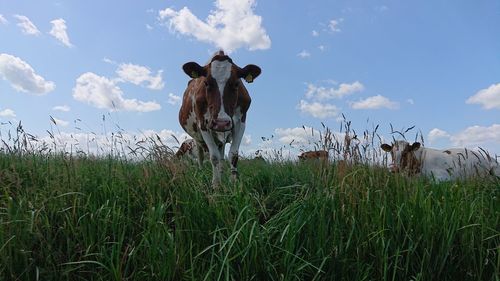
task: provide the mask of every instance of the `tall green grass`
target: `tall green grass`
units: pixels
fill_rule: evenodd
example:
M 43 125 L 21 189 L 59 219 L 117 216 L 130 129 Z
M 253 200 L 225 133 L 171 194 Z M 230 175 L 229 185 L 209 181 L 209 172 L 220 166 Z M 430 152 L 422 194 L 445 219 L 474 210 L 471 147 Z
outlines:
M 158 158 L 141 161 L 131 161 L 110 157 L 73 156 L 68 154 L 0 153 L 0 280 L 500 280 L 500 181 L 496 179 L 477 179 L 464 182 L 434 183 L 424 179 L 408 179 L 402 176 L 389 174 L 385 169 L 364 165 L 342 166 L 334 164 L 279 162 L 270 164 L 242 160 L 240 166 L 241 179 L 234 184 L 226 180 L 218 191 L 210 187 L 211 170 L 208 162 L 203 169 L 185 162 Z
M 49 132 L 52 142 L 46 143 L 25 132 L 20 123 L 14 133 L 0 134 L 0 280 L 387 280 L 500 280 L 500 179 L 488 178 L 457 182 L 434 183 L 425 179 L 390 174 L 383 168 L 371 165 L 384 157 L 373 143 L 378 126 L 370 133 L 365 131 L 361 142 L 345 121 L 345 137 L 336 135 L 326 127 L 314 148 L 327 149 L 335 156 L 353 161 L 335 161 L 327 165 L 314 162 L 299 163 L 287 161 L 282 150 L 276 151 L 272 163 L 247 160 L 240 161 L 240 180 L 235 183 L 230 182 L 226 173 L 222 186 L 214 191 L 211 186 L 211 167 L 207 161 L 201 169 L 192 163 L 173 159 L 173 150 L 164 145 L 159 137 L 130 143 L 120 132 L 106 137 L 105 145 L 98 142 L 69 145 L 56 141 L 57 133 Z M 90 144 L 107 153 L 92 156 Z

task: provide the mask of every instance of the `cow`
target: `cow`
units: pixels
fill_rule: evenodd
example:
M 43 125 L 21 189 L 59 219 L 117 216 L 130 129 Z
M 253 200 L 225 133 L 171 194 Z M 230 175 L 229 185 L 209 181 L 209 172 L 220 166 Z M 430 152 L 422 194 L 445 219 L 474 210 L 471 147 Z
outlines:
M 497 161 L 485 153 L 462 148 L 457 148 L 442 150 L 422 147 L 418 141 L 411 144 L 406 141 L 399 140 L 390 145 L 385 143 L 380 146 L 382 150 L 391 154 L 392 162 L 389 169 L 393 172 L 403 172 L 409 175 L 423 175 L 432 178 L 437 181 L 462 180 L 471 177 L 483 177 L 489 175 L 495 175 L 500 177 L 500 167 Z
M 221 50 L 215 53 L 206 65 L 202 66 L 195 62 L 189 62 L 183 65 L 183 71 L 191 78 L 184 93 L 181 107 L 179 113 L 179 121 L 181 126 L 197 143 L 198 162 L 202 157 L 202 147 L 207 146 L 212 167 L 212 187 L 220 186 L 226 144 L 231 143 L 228 156 L 230 161 L 231 177 L 234 181 L 238 176 L 237 168 L 239 147 L 245 130 L 247 113 L 251 102 L 251 98 L 241 78 L 250 83 L 261 74 L 260 67 L 250 64 L 242 68 L 233 63 L 232 59 Z
M 197 159 L 199 158 L 196 141 L 193 139 L 186 139 L 181 145 L 175 155 L 179 159 L 185 156 L 186 156 L 192 159 Z M 208 152 L 208 148 L 205 146 L 202 147 L 203 152 L 201 156 L 202 157 L 200 162 L 203 162 L 204 155 Z
M 299 160 L 303 161 L 310 160 L 320 160 L 323 162 L 327 162 L 328 160 L 328 151 L 322 150 L 318 150 L 320 151 L 310 151 L 304 152 L 300 155 L 298 156 Z

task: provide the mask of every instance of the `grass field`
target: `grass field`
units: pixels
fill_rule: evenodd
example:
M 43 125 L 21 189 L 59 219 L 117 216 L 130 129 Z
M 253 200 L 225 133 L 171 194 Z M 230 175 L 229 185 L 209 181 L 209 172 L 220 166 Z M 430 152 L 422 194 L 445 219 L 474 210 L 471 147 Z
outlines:
M 211 189 L 211 167 L 207 161 L 202 170 L 192 163 L 170 159 L 168 150 L 156 145 L 142 161 L 109 155 L 94 157 L 84 153 L 48 153 L 48 146 L 30 147 L 29 135 L 18 129 L 10 144 L 4 141 L 0 156 L 0 280 L 346 280 L 500 280 L 500 179 L 475 179 L 465 182 L 448 182 L 437 184 L 429 180 L 390 174 L 383 168 L 360 164 L 351 166 L 310 162 L 302 163 L 281 160 L 270 163 L 247 160 L 240 160 L 240 181 L 229 183 L 227 173 L 220 189 Z
M 234 184 L 227 182 L 217 191 L 210 188 L 211 173 L 209 164 L 202 170 L 185 162 L 151 161 L 134 162 L 108 158 L 76 157 L 60 155 L 21 155 L 0 153 L 0 280 L 499 280 L 500 264 L 500 184 L 498 180 L 476 180 L 468 182 L 435 184 L 424 180 L 410 180 L 388 173 L 383 169 L 360 165 L 341 169 L 337 166 L 321 167 L 315 163 L 300 164 L 287 162 L 270 164 L 247 161 L 240 161 L 241 180 Z

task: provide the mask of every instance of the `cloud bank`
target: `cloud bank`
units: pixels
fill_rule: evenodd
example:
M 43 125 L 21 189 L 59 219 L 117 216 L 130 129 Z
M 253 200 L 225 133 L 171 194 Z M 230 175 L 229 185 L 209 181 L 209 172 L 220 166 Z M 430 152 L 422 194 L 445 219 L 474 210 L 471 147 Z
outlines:
M 10 82 L 11 86 L 17 91 L 31 93 L 41 95 L 48 93 L 54 90 L 55 86 L 54 82 L 46 81 L 42 76 L 38 75 L 30 65 L 18 57 L 3 53 L 0 56 L 0 78 Z
M 136 99 L 124 99 L 122 90 L 116 85 L 116 82 L 105 77 L 99 76 L 91 72 L 86 72 L 76 79 L 76 85 L 73 89 L 73 97 L 78 101 L 89 104 L 97 108 L 110 110 L 111 111 L 129 111 L 148 112 L 161 109 L 161 106 L 157 103 L 153 101 L 147 102 L 140 101 Z
M 142 85 L 152 90 L 160 90 L 164 88 L 164 83 L 162 79 L 162 75 L 163 71 L 159 70 L 154 76 L 149 68 L 142 66 L 128 63 L 126 64 L 120 64 L 118 69 L 116 71 L 121 81 L 131 83 L 137 85 Z
M 41 34 L 41 33 L 38 29 L 31 21 L 29 18 L 23 15 L 17 15 L 17 14 L 13 16 L 18 20 L 18 22 L 17 26 L 21 28 L 21 29 L 24 34 L 37 36 Z
M 494 84 L 487 88 L 479 91 L 474 95 L 468 98 L 466 101 L 467 104 L 477 104 L 481 105 L 485 109 L 500 109 L 500 83 Z
M 215 3 L 215 10 L 211 12 L 205 20 L 200 19 L 192 13 L 187 6 L 178 11 L 168 8 L 159 11 L 159 21 L 169 26 L 170 30 L 184 35 L 191 36 L 200 41 L 211 44 L 218 48 L 222 48 L 229 53 L 239 48 L 245 47 L 251 50 L 261 50 L 270 48 L 271 41 L 265 30 L 262 26 L 262 18 L 254 14 L 255 0 L 217 0 Z
M 66 31 L 67 30 L 66 23 L 64 19 L 59 18 L 59 19 L 52 20 L 50 23 L 52 24 L 52 28 L 49 33 L 51 35 L 61 42 L 63 44 L 68 47 L 72 47 L 73 46 L 70 41 L 68 35 Z

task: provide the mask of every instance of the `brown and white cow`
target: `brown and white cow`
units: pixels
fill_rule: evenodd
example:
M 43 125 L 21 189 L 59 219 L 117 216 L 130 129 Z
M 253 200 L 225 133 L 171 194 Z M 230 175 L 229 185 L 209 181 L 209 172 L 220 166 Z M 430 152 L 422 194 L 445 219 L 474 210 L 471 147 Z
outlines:
M 183 141 L 181 145 L 175 155 L 177 158 L 181 158 L 185 156 L 186 156 L 192 159 L 197 159 L 201 156 L 198 155 L 197 142 L 193 139 L 186 139 L 188 140 Z M 208 148 L 205 146 L 203 146 L 202 149 L 203 150 L 202 157 L 203 158 L 199 159 L 202 163 L 203 160 L 204 154 L 208 153 Z
M 381 147 L 385 152 L 390 152 L 392 160 L 390 168 L 392 172 L 403 172 L 412 175 L 422 175 L 430 177 L 438 181 L 442 181 L 462 179 L 476 176 L 481 177 L 489 175 L 495 175 L 500 177 L 500 166 L 496 160 L 483 152 L 470 150 L 463 148 L 456 148 L 444 150 L 440 150 L 429 148 L 423 148 L 419 142 L 411 144 L 403 140 L 399 140 L 391 144 L 382 144 Z
M 189 82 L 184 94 L 179 114 L 179 121 L 184 130 L 198 143 L 198 160 L 202 159 L 203 152 L 201 148 L 206 145 L 208 149 L 213 170 L 212 184 L 215 188 L 220 184 L 224 158 L 225 144 L 230 143 L 229 155 L 232 179 L 236 179 L 238 175 L 237 167 L 239 147 L 245 130 L 246 117 L 251 101 L 250 95 L 241 80 L 242 77 L 250 84 L 262 72 L 258 66 L 250 64 L 242 68 L 233 63 L 232 59 L 223 52 L 219 50 L 204 67 L 195 62 L 189 62 L 183 65 L 184 72 L 193 79 Z
M 322 150 L 318 150 L 320 151 L 310 151 L 304 152 L 300 155 L 298 156 L 299 160 L 303 161 L 308 160 L 320 160 L 326 162 L 328 161 L 328 151 Z

